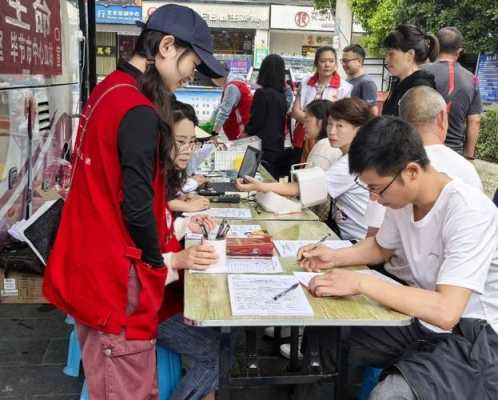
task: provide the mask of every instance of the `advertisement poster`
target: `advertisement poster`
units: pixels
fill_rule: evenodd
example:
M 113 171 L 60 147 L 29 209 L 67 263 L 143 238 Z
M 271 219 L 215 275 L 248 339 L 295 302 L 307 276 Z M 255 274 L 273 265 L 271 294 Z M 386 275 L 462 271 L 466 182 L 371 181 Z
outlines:
M 60 16 L 60 0 L 0 0 L 0 74 L 31 74 L 58 75 L 62 73 L 61 23 Z

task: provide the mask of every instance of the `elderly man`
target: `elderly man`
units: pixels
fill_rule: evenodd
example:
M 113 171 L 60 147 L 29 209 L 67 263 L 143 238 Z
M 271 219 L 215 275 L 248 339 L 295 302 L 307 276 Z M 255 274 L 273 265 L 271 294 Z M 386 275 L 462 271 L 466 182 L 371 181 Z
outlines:
M 444 144 L 448 127 L 448 115 L 445 101 L 437 91 L 429 87 L 421 86 L 409 90 L 401 100 L 399 105 L 401 118 L 414 125 L 421 137 L 431 163 L 438 171 L 443 172 L 453 178 L 458 178 L 470 185 L 482 190 L 482 184 L 475 168 L 471 163 L 445 145 Z M 381 225 L 384 217 L 385 209 L 376 202 L 370 201 L 366 213 L 366 218 L 369 228 L 367 236 L 373 236 Z

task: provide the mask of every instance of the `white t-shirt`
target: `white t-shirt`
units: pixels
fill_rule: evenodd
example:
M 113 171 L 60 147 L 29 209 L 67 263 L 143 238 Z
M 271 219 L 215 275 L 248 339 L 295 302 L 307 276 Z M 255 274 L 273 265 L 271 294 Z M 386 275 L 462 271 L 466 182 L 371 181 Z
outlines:
M 313 147 L 310 152 L 306 161 L 312 164 L 313 167 L 320 167 L 322 170 L 327 171 L 333 163 L 339 159 L 342 155 L 342 152 L 337 148 L 332 147 L 327 137 L 318 141 Z
M 477 188 L 482 191 L 482 182 L 473 164 L 457 153 L 448 147 L 442 144 L 426 145 L 425 149 L 432 166 L 437 170 L 444 173 L 453 179 L 457 178 L 468 184 Z M 369 200 L 366 213 L 366 220 L 369 227 L 377 228 L 381 226 L 384 218 L 385 208 L 377 202 Z
M 431 210 L 420 220 L 414 221 L 412 204 L 398 210 L 387 209 L 385 219 L 376 237 L 377 241 L 381 247 L 392 250 L 401 249 L 405 255 L 413 278 L 412 286 L 434 291 L 437 285 L 448 285 L 467 288 L 473 291 L 462 317 L 486 319 L 498 333 L 498 211 L 495 205 L 480 191 L 458 180 L 453 180 L 445 186 Z
M 367 229 L 365 214 L 369 196 L 368 191 L 358 185 L 354 181 L 354 175 L 349 174 L 349 164 L 347 153 L 340 158 L 326 171 L 327 187 L 329 195 L 336 202 L 332 206 L 332 213 L 336 209 L 335 216 L 335 220 L 340 229 L 342 238 L 346 240 L 356 239 L 356 240 L 365 238 Z

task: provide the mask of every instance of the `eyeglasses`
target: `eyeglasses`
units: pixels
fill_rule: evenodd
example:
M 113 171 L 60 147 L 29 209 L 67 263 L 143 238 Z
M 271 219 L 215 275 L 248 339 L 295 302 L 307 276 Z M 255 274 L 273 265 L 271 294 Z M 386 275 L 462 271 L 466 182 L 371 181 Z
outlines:
M 341 63 L 343 64 L 347 64 L 353 61 L 358 60 L 359 60 L 359 58 L 345 59 L 343 59 L 345 58 L 341 59 Z
M 366 190 L 370 193 L 374 194 L 378 196 L 382 196 L 382 195 L 394 182 L 404 169 L 404 168 L 398 172 L 393 178 L 390 182 L 390 183 L 385 186 L 382 190 L 378 191 L 373 190 L 359 182 L 359 176 L 354 177 L 354 182 L 360 187 Z

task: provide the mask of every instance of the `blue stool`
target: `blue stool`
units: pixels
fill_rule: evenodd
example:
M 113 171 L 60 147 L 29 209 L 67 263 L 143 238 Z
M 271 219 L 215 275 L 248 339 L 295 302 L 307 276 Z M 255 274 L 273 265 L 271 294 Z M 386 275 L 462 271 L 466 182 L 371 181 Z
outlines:
M 365 368 L 363 375 L 363 381 L 361 389 L 358 395 L 357 400 L 367 400 L 371 392 L 377 384 L 379 380 L 380 376 L 382 372 L 382 369 L 374 368 Z
M 89 400 L 88 389 L 86 382 L 87 381 L 84 381 L 82 389 L 80 396 L 80 400 Z
M 179 354 L 171 351 L 166 348 L 156 345 L 156 357 L 157 379 L 159 394 L 159 400 L 168 400 L 181 378 L 181 374 L 182 370 L 181 365 L 181 358 Z
M 74 377 L 78 377 L 80 372 L 81 359 L 81 355 L 79 343 L 75 322 L 73 318 L 67 315 L 65 322 L 68 324 L 73 325 L 73 328 L 69 336 L 68 350 L 67 357 L 66 365 L 63 370 L 64 374 Z

